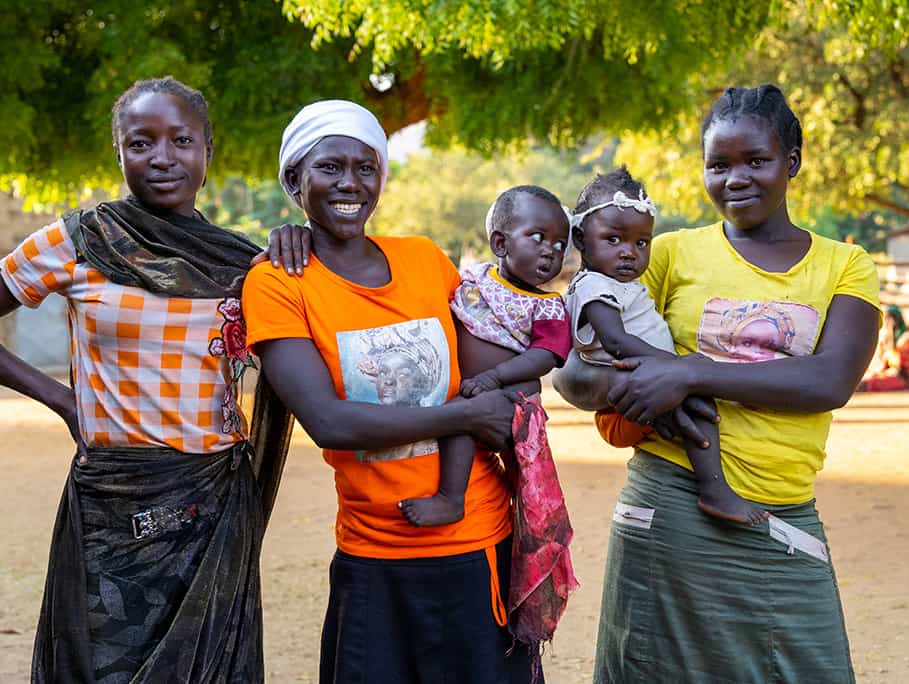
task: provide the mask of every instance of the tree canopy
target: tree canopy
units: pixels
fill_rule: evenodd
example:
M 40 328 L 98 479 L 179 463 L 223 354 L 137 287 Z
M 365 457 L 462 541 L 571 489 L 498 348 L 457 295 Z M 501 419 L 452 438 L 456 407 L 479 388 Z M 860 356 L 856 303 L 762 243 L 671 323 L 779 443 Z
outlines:
M 304 102 L 336 96 L 362 102 L 376 112 L 390 133 L 414 121 L 428 121 L 427 143 L 491 153 L 511 152 L 528 144 L 548 144 L 575 151 L 596 134 L 619 137 L 618 161 L 626 161 L 662 203 L 695 219 L 711 214 L 700 188 L 698 115 L 728 84 L 780 83 L 805 128 L 805 162 L 792 196 L 804 216 L 823 204 L 841 213 L 878 206 L 909 216 L 909 61 L 908 0 L 651 0 L 467 0 L 457 3 L 404 0 L 233 0 L 209 1 L 47 0 L 27 6 L 13 0 L 0 0 L 6 21 L 0 24 L 0 84 L 0 187 L 11 187 L 38 204 L 75 200 L 86 188 L 115 190 L 120 178 L 110 146 L 110 105 L 135 80 L 169 73 L 202 90 L 211 102 L 215 137 L 214 180 L 236 175 L 253 179 L 273 178 L 281 129 Z
M 790 194 L 799 218 L 823 220 L 830 208 L 842 214 L 884 209 L 890 212 L 888 220 L 896 221 L 896 215 L 909 216 L 909 103 L 909 2 L 890 0 L 856 0 L 847 3 L 830 0 L 795 0 L 780 4 L 778 17 L 760 33 L 753 47 L 716 82 L 720 87 L 706 89 L 699 106 L 681 114 L 672 125 L 623 132 L 616 159 L 627 163 L 634 173 L 646 180 L 653 197 L 697 221 L 715 214 L 706 201 L 701 181 L 699 114 L 705 113 L 725 85 L 755 85 L 767 82 L 780 84 L 804 129 L 803 165 Z M 848 227 L 840 226 L 838 232 L 848 232 Z
M 74 199 L 85 188 L 112 188 L 120 180 L 110 146 L 109 110 L 116 97 L 136 79 L 171 74 L 204 91 L 211 104 L 216 146 L 214 174 L 264 178 L 273 176 L 281 129 L 302 104 L 319 98 L 340 97 L 360 101 L 376 111 L 389 133 L 417 120 L 429 121 L 429 143 L 454 143 L 487 153 L 525 144 L 528 138 L 570 148 L 599 130 L 660 126 L 691 107 L 705 74 L 723 70 L 730 57 L 740 53 L 768 20 L 772 0 L 744 3 L 737 0 L 543 0 L 525 4 L 510 0 L 469 0 L 458 3 L 432 3 L 409 0 L 287 0 L 281 5 L 269 0 L 95 1 L 47 0 L 26 6 L 14 0 L 0 0 L 6 20 L 0 27 L 0 56 L 4 65 L 0 103 L 0 183 L 43 203 Z

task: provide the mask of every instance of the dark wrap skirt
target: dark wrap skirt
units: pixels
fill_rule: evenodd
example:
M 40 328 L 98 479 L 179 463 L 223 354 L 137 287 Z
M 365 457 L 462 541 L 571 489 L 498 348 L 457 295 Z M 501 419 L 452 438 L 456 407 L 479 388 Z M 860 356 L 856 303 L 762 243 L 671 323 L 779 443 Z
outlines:
M 33 657 L 32 682 L 36 684 L 128 684 L 171 682 L 231 682 L 253 684 L 264 681 L 259 561 L 263 524 L 261 503 L 243 442 L 218 454 L 186 454 L 167 448 L 90 448 L 88 464 L 74 462 L 66 484 L 53 532 L 48 573 Z

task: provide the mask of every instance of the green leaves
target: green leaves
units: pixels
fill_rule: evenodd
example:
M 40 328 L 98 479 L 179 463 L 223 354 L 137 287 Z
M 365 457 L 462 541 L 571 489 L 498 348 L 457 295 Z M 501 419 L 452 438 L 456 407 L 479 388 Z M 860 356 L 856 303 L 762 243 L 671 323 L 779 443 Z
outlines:
M 812 225 L 823 208 L 844 214 L 887 208 L 909 214 L 909 205 L 901 189 L 909 187 L 909 122 L 905 115 L 909 102 L 909 32 L 891 30 L 907 11 L 903 2 L 876 1 L 790 0 L 778 4 L 773 24 L 762 31 L 754 47 L 722 77 L 712 80 L 717 86 L 758 84 L 766 82 L 779 83 L 802 124 L 805 139 L 802 169 L 790 187 L 790 204 L 798 219 Z M 669 203 L 694 221 L 712 220 L 716 215 L 701 189 L 700 148 L 698 112 L 705 112 L 720 89 L 706 92 L 699 106 L 679 116 L 674 126 L 623 135 L 616 157 L 646 179 L 657 202 Z
M 202 90 L 210 102 L 215 138 L 212 183 L 228 177 L 274 178 L 281 130 L 303 104 L 322 98 L 352 98 L 375 111 L 389 132 L 426 119 L 428 144 L 456 151 L 439 157 L 459 172 L 406 165 L 461 188 L 463 175 L 484 179 L 474 200 L 455 192 L 461 203 L 442 212 L 477 226 L 499 174 L 511 184 L 527 181 L 480 157 L 465 157 L 465 149 L 485 155 L 540 154 L 527 148 L 534 140 L 575 152 L 600 135 L 621 137 L 616 157 L 644 180 L 661 208 L 703 221 L 716 217 L 701 189 L 699 116 L 726 85 L 776 82 L 783 87 L 805 130 L 805 162 L 789 196 L 800 220 L 811 219 L 820 204 L 844 213 L 879 206 L 903 207 L 909 182 L 909 9 L 905 0 L 538 0 L 467 0 L 459 3 L 430 0 L 298 0 L 243 2 L 94 0 L 90 8 L 70 0 L 49 0 L 29 6 L 0 0 L 7 21 L 0 23 L 0 188 L 17 190 L 33 205 L 73 203 L 98 187 L 115 193 L 121 180 L 110 141 L 110 106 L 135 79 L 171 74 Z M 404 222 L 390 190 L 376 219 L 377 228 Z M 452 238 L 456 220 L 449 218 L 443 242 L 482 247 L 474 238 Z M 394 84 L 382 93 L 369 83 L 373 74 L 386 75 Z M 416 188 L 421 181 L 416 171 L 402 170 L 401 182 Z M 427 193 L 426 211 L 440 194 Z

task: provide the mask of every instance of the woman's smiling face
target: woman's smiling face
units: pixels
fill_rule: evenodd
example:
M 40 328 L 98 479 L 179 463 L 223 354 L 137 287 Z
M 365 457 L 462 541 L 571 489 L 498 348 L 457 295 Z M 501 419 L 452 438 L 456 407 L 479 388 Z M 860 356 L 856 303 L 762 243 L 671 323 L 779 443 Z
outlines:
M 736 119 L 716 119 L 706 131 L 703 139 L 705 188 L 711 200 L 726 220 L 737 228 L 745 230 L 762 225 L 779 210 L 785 211 L 786 193 L 790 179 L 796 175 L 800 167 L 801 157 L 799 149 L 785 150 L 778 136 L 767 121 L 753 116 L 741 116 Z
M 363 142 L 346 136 L 328 136 L 319 142 L 294 169 L 288 169 L 286 179 L 291 187 L 300 191 L 303 208 L 314 230 L 323 229 L 338 239 L 350 239 L 363 234 L 366 222 L 375 209 L 381 189 L 381 172 L 376 152 Z

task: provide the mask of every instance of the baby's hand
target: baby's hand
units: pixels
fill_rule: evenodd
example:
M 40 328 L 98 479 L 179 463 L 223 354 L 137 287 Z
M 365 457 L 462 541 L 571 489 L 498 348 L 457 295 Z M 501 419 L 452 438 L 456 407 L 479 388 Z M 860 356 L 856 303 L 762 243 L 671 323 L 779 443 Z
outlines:
M 501 384 L 494 369 L 490 369 L 471 378 L 464 379 L 461 384 L 460 389 L 461 395 L 467 398 L 473 397 L 479 394 L 501 388 Z

